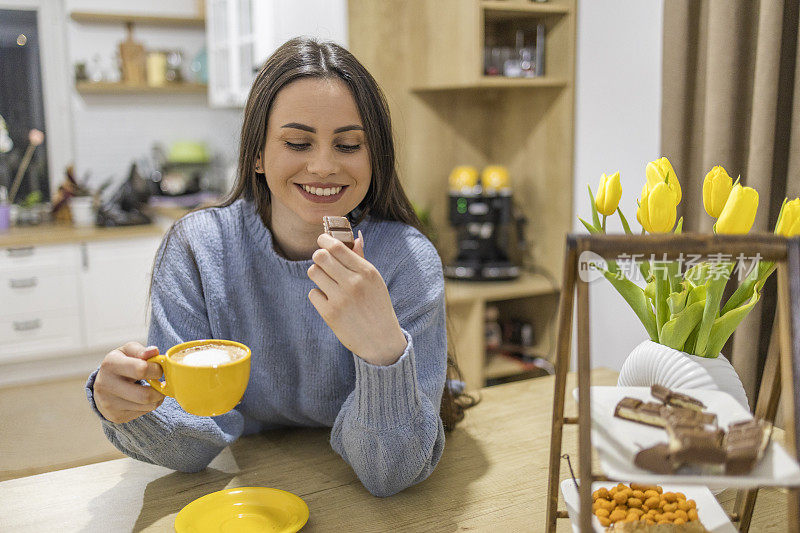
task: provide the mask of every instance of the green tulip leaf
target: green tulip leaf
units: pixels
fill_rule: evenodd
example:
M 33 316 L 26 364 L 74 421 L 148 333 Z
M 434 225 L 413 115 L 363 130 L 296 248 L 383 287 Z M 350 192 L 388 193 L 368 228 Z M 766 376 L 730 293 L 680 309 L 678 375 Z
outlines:
M 766 281 L 775 269 L 775 263 L 768 261 L 759 262 L 758 267 L 751 270 L 746 278 L 737 288 L 722 308 L 720 314 L 724 315 L 730 311 L 741 306 L 752 294 L 754 290 L 760 291 Z
M 713 265 L 709 265 L 709 274 L 707 284 L 707 296 L 702 321 L 697 336 L 697 341 L 695 347 L 695 354 L 698 355 L 705 353 L 709 340 L 709 335 L 712 327 L 719 314 L 719 307 L 724 289 L 733 267 L 733 263 L 721 262 Z
M 697 302 L 686 307 L 680 312 L 676 314 L 663 326 L 660 336 L 660 343 L 677 350 L 683 351 L 685 342 L 701 320 L 705 306 L 704 302 Z
M 674 233 L 679 235 L 682 233 L 683 217 L 680 217 L 675 228 Z
M 655 312 L 658 331 L 661 332 L 663 326 L 669 319 L 669 310 L 667 302 L 669 294 L 671 293 L 668 271 L 668 264 L 661 262 L 654 263 L 652 272 L 654 276 L 655 288 L 655 295 L 654 300 L 656 309 Z
M 675 315 L 681 312 L 686 306 L 687 298 L 690 292 L 687 288 L 680 292 L 674 292 L 669 295 L 668 300 L 668 305 L 671 316 Z
M 655 281 L 656 280 L 652 279 L 646 285 L 644 290 L 645 294 L 650 300 L 655 301 Z
M 706 284 L 710 276 L 711 264 L 703 262 L 695 265 L 688 269 L 684 275 L 684 279 L 690 281 L 697 286 Z
M 645 328 L 651 340 L 657 343 L 659 338 L 655 315 L 643 289 L 625 277 L 612 272 L 606 271 L 604 275 L 630 306 Z
M 590 202 L 592 213 L 592 218 L 594 227 L 599 228 L 601 227 L 601 223 L 599 217 L 596 205 L 594 196 L 591 189 L 591 185 L 587 185 L 590 198 Z
M 579 217 L 578 217 L 580 222 L 581 222 L 588 231 L 593 234 L 600 233 L 601 233 L 601 230 L 595 227 L 586 221 Z
M 630 235 L 633 233 L 632 232 L 628 223 L 622 211 L 618 206 L 617 208 L 617 213 L 618 213 L 622 223 L 623 229 L 626 234 Z
M 670 289 L 671 292 L 677 292 L 682 290 L 682 277 L 680 273 L 680 266 L 677 261 L 673 261 L 666 264 L 667 271 Z
M 750 300 L 745 304 L 732 310 L 715 320 L 708 336 L 708 343 L 703 354 L 704 357 L 712 358 L 717 357 L 727 341 L 741 322 L 753 308 L 760 298 L 760 292 L 754 289 Z
M 707 297 L 707 285 L 699 285 L 691 288 L 688 296 L 686 306 L 691 305 L 699 301 L 705 301 Z

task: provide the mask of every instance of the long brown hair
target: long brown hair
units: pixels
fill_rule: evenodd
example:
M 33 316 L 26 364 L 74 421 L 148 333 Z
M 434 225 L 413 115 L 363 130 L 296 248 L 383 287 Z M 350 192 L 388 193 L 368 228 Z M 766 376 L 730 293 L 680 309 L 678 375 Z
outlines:
M 334 43 L 305 38 L 294 38 L 281 45 L 269 58 L 257 74 L 246 103 L 241 135 L 236 180 L 230 192 L 216 207 L 226 207 L 242 197 L 254 203 L 263 222 L 269 227 L 270 193 L 264 174 L 256 172 L 255 162 L 265 144 L 268 117 L 276 97 L 280 90 L 291 82 L 305 78 L 337 79 L 343 81 L 352 93 L 362 120 L 371 163 L 372 175 L 368 191 L 359 205 L 349 216 L 355 225 L 368 215 L 378 219 L 402 222 L 422 231 L 422 225 L 402 187 L 397 173 L 395 153 L 389 109 L 382 91 L 367 69 L 346 49 Z M 451 430 L 464 416 L 463 410 L 476 402 L 473 398 L 451 388 L 447 382 L 443 392 L 440 412 L 445 428 Z M 447 373 L 453 379 L 461 378 L 454 356 L 448 352 Z

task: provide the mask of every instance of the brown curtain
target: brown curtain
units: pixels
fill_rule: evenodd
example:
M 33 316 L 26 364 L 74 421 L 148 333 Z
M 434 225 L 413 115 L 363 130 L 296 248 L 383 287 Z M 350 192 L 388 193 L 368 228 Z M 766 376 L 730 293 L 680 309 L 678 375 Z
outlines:
M 760 201 L 753 232 L 773 231 L 783 198 L 800 196 L 800 49 L 798 45 L 798 0 L 665 0 L 663 54 L 662 151 L 670 160 L 681 182 L 684 197 L 681 206 L 686 231 L 710 232 L 714 221 L 703 211 L 702 182 L 706 172 L 716 165 L 722 165 L 734 179 L 740 174 L 742 183 L 758 190 Z M 774 287 L 775 279 L 771 279 L 760 304 L 740 326 L 723 353 L 730 358 L 741 378 L 753 406 L 775 312 Z

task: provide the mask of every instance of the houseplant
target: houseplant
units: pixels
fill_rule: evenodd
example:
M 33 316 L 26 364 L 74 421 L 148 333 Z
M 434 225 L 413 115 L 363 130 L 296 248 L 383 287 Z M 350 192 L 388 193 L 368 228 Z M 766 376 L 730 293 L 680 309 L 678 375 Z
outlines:
M 748 265 L 743 257 L 721 256 L 715 258 L 666 261 L 653 256 L 634 263 L 629 257 L 625 265 L 639 268 L 625 269 L 618 261 L 596 262 L 592 264 L 614 287 L 631 307 L 645 328 L 649 339 L 636 347 L 623 364 L 618 385 L 647 386 L 657 383 L 672 388 L 707 388 L 727 391 L 743 406 L 748 407 L 747 397 L 736 372 L 720 351 L 737 327 L 758 302 L 765 282 L 775 269 L 774 263 L 753 258 Z M 758 193 L 753 189 L 734 182 L 722 166 L 714 166 L 705 177 L 703 185 L 703 201 L 706 212 L 715 219 L 714 232 L 718 234 L 747 234 L 753 225 L 758 205 Z M 682 219 L 676 221 L 678 206 L 682 198 L 680 183 L 668 159 L 663 157 L 646 166 L 646 182 L 637 203 L 636 217 L 642 228 L 641 233 L 681 233 Z M 603 175 L 596 195 L 589 189 L 592 211 L 592 222 L 579 219 L 590 233 L 605 233 L 606 218 L 618 213 L 625 233 L 632 234 L 630 226 L 618 204 L 621 196 L 619 173 L 609 176 Z M 788 237 L 800 234 L 800 199 L 784 200 L 774 233 Z M 733 273 L 739 274 L 740 283 L 731 296 L 723 303 L 724 290 Z

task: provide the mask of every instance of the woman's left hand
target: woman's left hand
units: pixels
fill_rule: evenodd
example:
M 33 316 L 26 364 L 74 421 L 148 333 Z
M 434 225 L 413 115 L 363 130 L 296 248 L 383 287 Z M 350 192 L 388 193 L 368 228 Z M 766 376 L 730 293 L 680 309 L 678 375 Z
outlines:
M 364 240 L 360 231 L 352 251 L 340 241 L 326 234 L 321 234 L 316 241 L 320 247 L 312 256 L 314 263 L 308 270 L 308 277 L 319 287 L 310 291 L 308 296 L 311 302 L 344 346 L 369 363 L 383 366 L 395 363 L 405 350 L 407 343 L 396 316 L 386 284 L 377 269 L 363 257 Z

